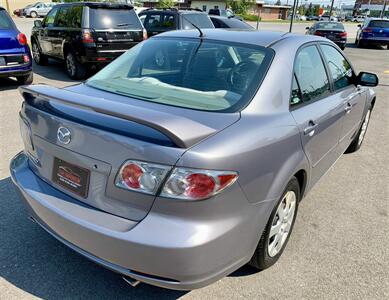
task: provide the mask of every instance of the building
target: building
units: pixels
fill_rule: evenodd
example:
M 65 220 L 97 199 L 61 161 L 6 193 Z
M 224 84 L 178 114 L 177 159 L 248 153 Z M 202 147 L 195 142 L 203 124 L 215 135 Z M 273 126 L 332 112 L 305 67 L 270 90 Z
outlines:
M 291 8 L 292 7 L 288 5 L 284 5 L 266 4 L 264 1 L 260 0 L 256 0 L 255 3 L 250 10 L 249 13 L 254 15 L 258 15 L 258 13 L 262 20 L 272 20 L 283 19 L 283 20 L 287 19 L 288 13 Z
M 226 1 L 209 0 L 196 0 L 192 1 L 188 1 L 190 2 L 189 6 L 192 8 L 197 8 L 207 12 L 210 10 L 208 9 L 226 9 Z
M 389 0 L 360 0 L 356 0 L 354 6 L 354 15 L 361 14 L 365 14 L 373 16 L 379 16 L 384 6 L 384 2 L 386 1 L 386 10 L 385 8 L 386 15 L 388 15 L 389 9 Z

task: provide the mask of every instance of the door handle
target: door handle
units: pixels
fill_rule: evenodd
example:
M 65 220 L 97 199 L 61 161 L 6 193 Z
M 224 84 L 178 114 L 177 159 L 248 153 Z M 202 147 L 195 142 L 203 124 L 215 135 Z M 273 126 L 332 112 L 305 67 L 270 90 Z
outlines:
M 315 130 L 318 125 L 318 124 L 314 122 L 311 120 L 310 120 L 307 127 L 305 128 L 304 129 L 304 135 L 313 136 L 315 132 Z
M 344 109 L 347 115 L 348 114 L 350 113 L 352 109 L 352 105 L 349 103 L 347 103 L 345 108 Z

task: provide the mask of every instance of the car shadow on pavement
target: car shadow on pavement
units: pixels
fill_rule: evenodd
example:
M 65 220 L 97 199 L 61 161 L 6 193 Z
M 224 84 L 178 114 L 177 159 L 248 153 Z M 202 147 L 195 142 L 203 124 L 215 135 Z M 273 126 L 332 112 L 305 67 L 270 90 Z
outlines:
M 52 80 L 66 82 L 74 83 L 78 82 L 69 78 L 66 72 L 65 67 L 63 62 L 52 59 L 49 59 L 49 61 L 47 65 L 37 65 L 34 61 L 33 66 L 33 70 L 35 74 L 33 75 L 40 75 L 34 77 L 34 83 L 39 83 L 39 77 L 40 76 L 45 78 L 48 79 Z
M 17 89 L 20 85 L 16 80 L 17 79 L 5 78 L 0 78 L 0 91 L 4 91 Z
M 126 298 L 143 299 L 177 299 L 188 292 L 167 290 L 142 283 L 135 288 L 130 286 L 122 280 L 121 276 L 99 266 L 74 252 L 53 238 L 37 225 L 27 219 L 27 214 L 12 185 L 10 177 L 0 180 L 0 229 L 0 277 L 7 281 L 1 284 L 1 293 L 13 297 L 7 289 L 8 283 L 32 295 L 45 299 L 86 299 L 90 298 L 97 299 L 122 299 Z

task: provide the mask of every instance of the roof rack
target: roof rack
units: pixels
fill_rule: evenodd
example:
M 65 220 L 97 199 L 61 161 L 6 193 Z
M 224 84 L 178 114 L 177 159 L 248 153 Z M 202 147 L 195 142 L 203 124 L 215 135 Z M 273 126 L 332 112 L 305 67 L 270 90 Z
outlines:
M 180 11 L 184 10 L 185 11 L 193 11 L 204 12 L 201 9 L 188 7 L 178 7 L 180 8 L 174 7 L 160 7 L 162 8 L 156 7 L 152 7 L 144 10 L 142 11 L 159 10 L 165 10 Z

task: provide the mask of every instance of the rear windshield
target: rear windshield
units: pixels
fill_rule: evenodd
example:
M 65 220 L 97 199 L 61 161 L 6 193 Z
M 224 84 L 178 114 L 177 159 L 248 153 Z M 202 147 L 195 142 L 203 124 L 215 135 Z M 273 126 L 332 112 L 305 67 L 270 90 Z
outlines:
M 227 44 L 219 42 L 166 38 L 152 38 L 138 45 L 128 51 L 87 81 L 87 85 L 103 90 L 147 101 L 193 109 L 211 111 L 236 111 L 250 101 L 256 92 L 266 72 L 271 60 L 273 51 L 263 47 L 231 43 Z
M 371 22 L 370 20 L 369 27 L 384 28 L 389 28 L 389 19 L 388 21 L 384 20 L 372 20 Z
M 0 9 L 0 30 L 3 29 L 13 29 L 15 28 L 13 23 L 11 19 L 6 11 L 2 9 Z
M 183 21 L 183 25 L 184 29 L 194 29 L 193 24 L 200 28 L 214 28 L 213 24 L 208 15 L 200 13 L 190 14 L 186 13 L 182 15 Z
M 321 23 L 317 23 L 316 25 L 317 29 L 331 30 L 333 29 L 344 30 L 344 26 L 340 23 L 330 22 L 325 22 Z
M 142 25 L 134 9 L 127 9 L 119 8 L 121 9 L 107 8 L 90 8 L 90 14 L 89 12 L 90 22 L 90 27 L 98 29 L 142 29 Z

